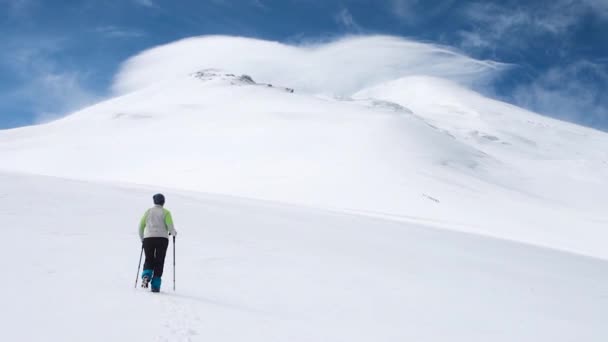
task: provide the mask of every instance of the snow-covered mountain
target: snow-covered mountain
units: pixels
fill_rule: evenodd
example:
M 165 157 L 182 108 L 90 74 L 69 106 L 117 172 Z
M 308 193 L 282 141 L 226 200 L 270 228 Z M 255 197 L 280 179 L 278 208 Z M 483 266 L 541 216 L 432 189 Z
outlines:
M 353 38 L 326 45 L 297 47 L 240 38 L 212 37 L 187 40 L 149 50 L 127 61 L 115 80 L 116 96 L 54 122 L 0 132 L 2 221 L 19 232 L 12 250 L 22 263 L 0 265 L 16 274 L 5 292 L 19 293 L 30 273 L 42 272 L 45 278 L 56 280 L 57 297 L 68 304 L 64 319 L 73 319 L 84 305 L 99 318 L 67 339 L 76 340 L 113 318 L 111 312 L 131 306 L 166 307 L 167 317 L 145 317 L 130 329 L 128 316 L 141 310 L 125 310 L 119 334 L 101 334 L 99 340 L 119 340 L 138 335 L 144 321 L 170 321 L 167 327 L 147 332 L 147 336 L 170 340 L 239 340 L 256 335 L 260 341 L 378 340 L 533 341 L 603 341 L 608 335 L 602 321 L 606 313 L 607 259 L 608 215 L 602 206 L 608 199 L 608 134 L 544 117 L 473 92 L 467 85 L 488 77 L 487 72 L 498 64 L 473 60 L 444 49 L 385 37 Z M 183 289 L 180 295 L 149 302 L 123 288 L 133 275 L 123 259 L 133 258 L 134 226 L 152 194 L 162 188 L 171 202 L 183 242 Z M 118 298 L 103 305 L 73 290 L 73 283 L 101 286 L 101 294 Z M 53 306 L 53 300 L 34 296 L 24 302 L 22 316 L 41 302 L 43 311 L 33 319 L 42 322 Z M 86 258 L 86 265 L 70 262 L 72 255 L 100 254 L 113 248 L 112 256 Z M 108 280 L 96 270 L 120 264 Z M 60 337 L 63 328 L 52 319 L 47 328 Z M 28 340 L 39 340 L 34 330 Z M 18 295 L 10 303 L 24 300 Z
M 210 70 L 205 70 L 157 82 L 144 88 L 106 101 L 49 124 L 0 132 L 0 152 L 5 170 L 89 180 L 157 185 L 172 188 L 285 202 L 384 216 L 448 227 L 603 257 L 608 256 L 602 242 L 608 217 L 602 207 L 608 198 L 606 191 L 608 139 L 604 133 L 543 117 L 482 96 L 448 81 L 427 77 L 409 77 L 359 91 L 351 98 L 335 98 L 302 93 L 282 85 L 259 84 L 252 77 Z

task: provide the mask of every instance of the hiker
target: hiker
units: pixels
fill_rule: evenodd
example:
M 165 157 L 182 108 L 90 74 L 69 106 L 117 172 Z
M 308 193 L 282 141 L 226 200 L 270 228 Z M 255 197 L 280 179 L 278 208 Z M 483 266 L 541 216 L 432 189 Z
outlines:
M 147 288 L 150 283 L 152 292 L 159 292 L 160 290 L 165 257 L 169 242 L 169 235 L 176 237 L 177 233 L 173 225 L 173 221 L 170 211 L 164 208 L 165 200 L 165 196 L 159 193 L 153 196 L 154 207 L 147 210 L 140 221 L 139 230 L 139 234 L 145 254 L 145 258 L 144 269 L 142 273 L 142 287 Z

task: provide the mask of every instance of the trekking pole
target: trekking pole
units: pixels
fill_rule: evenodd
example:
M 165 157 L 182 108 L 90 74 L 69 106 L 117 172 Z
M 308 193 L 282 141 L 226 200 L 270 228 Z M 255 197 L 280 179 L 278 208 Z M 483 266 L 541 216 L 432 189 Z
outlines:
M 139 275 L 140 270 L 141 266 L 141 262 L 143 254 L 144 249 L 142 244 L 138 266 L 136 277 L 135 286 L 136 289 L 137 287 L 137 286 Z
M 173 236 L 173 287 L 174 293 L 176 288 L 175 285 L 175 264 L 176 266 L 175 259 L 175 244 L 176 238 L 177 237 Z

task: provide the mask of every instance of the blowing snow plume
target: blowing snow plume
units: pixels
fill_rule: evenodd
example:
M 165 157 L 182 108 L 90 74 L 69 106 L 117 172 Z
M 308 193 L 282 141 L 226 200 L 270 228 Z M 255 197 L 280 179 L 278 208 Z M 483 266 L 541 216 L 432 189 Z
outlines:
M 143 88 L 160 80 L 170 79 L 208 68 L 217 68 L 236 73 L 248 74 L 261 82 L 281 84 L 306 92 L 332 94 L 346 96 L 373 85 L 406 76 L 421 75 L 445 78 L 466 85 L 485 81 L 503 67 L 500 63 L 476 60 L 453 51 L 446 47 L 387 36 L 350 37 L 324 43 L 293 45 L 249 38 L 222 36 L 206 36 L 185 39 L 144 51 L 125 62 L 115 78 L 113 89 L 115 93 L 122 94 Z

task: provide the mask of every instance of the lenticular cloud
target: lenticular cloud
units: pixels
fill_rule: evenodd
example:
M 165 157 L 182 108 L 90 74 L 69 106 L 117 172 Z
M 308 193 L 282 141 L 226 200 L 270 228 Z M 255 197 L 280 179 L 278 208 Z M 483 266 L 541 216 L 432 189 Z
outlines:
M 114 81 L 113 90 L 117 95 L 137 90 L 160 81 L 186 75 L 203 69 L 216 68 L 236 73 L 252 75 L 257 81 L 289 86 L 305 92 L 339 95 L 349 95 L 364 88 L 405 76 L 424 75 L 445 78 L 465 85 L 487 80 L 503 66 L 494 62 L 475 60 L 445 47 L 388 36 L 371 36 L 349 37 L 326 43 L 292 45 L 250 38 L 221 36 L 204 36 L 186 39 L 149 49 L 127 60 L 122 66 Z

